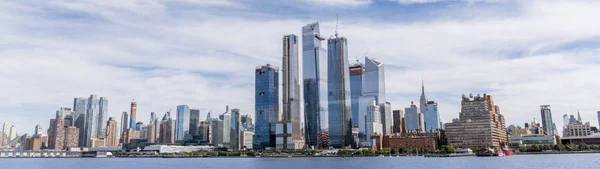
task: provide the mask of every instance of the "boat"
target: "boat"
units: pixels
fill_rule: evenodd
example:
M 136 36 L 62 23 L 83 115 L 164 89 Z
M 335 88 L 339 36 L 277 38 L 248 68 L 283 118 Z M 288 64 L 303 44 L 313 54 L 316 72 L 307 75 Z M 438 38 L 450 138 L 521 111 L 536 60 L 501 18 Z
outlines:
M 493 149 L 489 148 L 483 148 L 481 149 L 475 153 L 477 157 L 488 157 L 495 156 L 497 155 L 495 151 Z
M 512 150 L 509 149 L 505 147 L 501 149 L 503 150 L 502 151 L 504 155 L 505 156 L 511 156 L 513 154 Z

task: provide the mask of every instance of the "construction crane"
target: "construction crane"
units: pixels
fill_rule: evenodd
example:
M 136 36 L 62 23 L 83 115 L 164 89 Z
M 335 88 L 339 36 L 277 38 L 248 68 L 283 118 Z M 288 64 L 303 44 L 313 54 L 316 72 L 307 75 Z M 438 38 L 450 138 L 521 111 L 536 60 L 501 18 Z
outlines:
M 359 63 L 360 63 L 360 60 L 364 58 L 364 56 L 365 58 L 368 53 L 369 52 L 367 52 L 363 54 L 360 58 L 358 57 L 356 57 L 356 62 Z

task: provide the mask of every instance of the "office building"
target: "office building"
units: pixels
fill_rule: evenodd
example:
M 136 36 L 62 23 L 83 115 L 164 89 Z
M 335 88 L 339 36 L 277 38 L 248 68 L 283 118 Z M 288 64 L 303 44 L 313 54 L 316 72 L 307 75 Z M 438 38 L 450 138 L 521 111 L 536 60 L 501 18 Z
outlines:
M 130 126 L 128 127 L 134 130 L 136 130 L 137 118 L 137 103 L 133 101 L 132 101 L 130 107 L 130 111 L 129 124 Z
M 42 147 L 41 138 L 39 136 L 35 136 L 30 138 L 27 140 L 27 145 L 25 146 L 25 150 L 36 151 L 40 151 Z
M 405 130 L 406 132 L 413 131 L 423 131 L 422 126 L 420 126 L 419 121 L 421 113 L 419 113 L 420 109 L 411 101 L 411 103 L 410 107 L 406 108 L 405 109 L 405 119 L 404 117 Z
M 55 119 L 51 119 L 51 121 L 49 131 L 49 149 L 58 150 L 63 150 L 64 148 L 65 133 L 64 126 L 64 120 L 61 113 L 60 114 L 60 110 L 58 110 L 56 114 Z
M 367 113 L 365 119 L 366 122 L 365 131 L 366 138 L 371 138 L 371 136 L 378 135 L 382 135 L 383 133 L 383 124 L 381 124 L 381 115 L 380 110 L 381 106 L 377 105 L 375 100 L 372 100 L 371 103 L 367 109 Z M 368 147 L 371 144 L 367 144 Z M 369 143 L 371 143 L 370 140 Z
M 38 124 L 35 126 L 34 135 L 32 136 L 38 136 L 42 134 L 43 134 L 42 128 L 40 124 Z
M 241 130 L 241 123 L 240 119 L 241 117 L 240 110 L 235 108 L 231 110 L 230 124 L 229 129 L 230 127 L 230 146 L 229 148 L 233 150 L 240 150 L 241 146 L 240 138 Z
M 78 98 L 74 98 L 73 111 L 73 125 L 78 128 L 79 128 L 79 146 L 83 148 L 86 144 L 84 140 L 85 140 L 85 132 L 86 132 L 85 128 L 86 118 L 88 103 L 88 98 L 84 97 L 76 97 Z
M 241 116 L 240 120 L 242 124 L 242 128 L 248 130 L 254 131 L 254 126 L 252 117 L 248 114 L 246 114 Z
M 199 136 L 197 140 L 202 144 L 211 143 L 211 136 L 212 132 L 211 125 L 209 121 L 202 121 L 199 123 L 198 132 L 198 136 Z
M 457 148 L 482 148 L 493 147 L 500 148 L 507 145 L 507 138 L 506 131 L 499 120 L 500 112 L 495 110 L 499 107 L 494 105 L 493 99 L 491 95 L 483 94 L 483 96 L 478 95 L 474 97 L 471 93 L 469 96 L 463 94 L 461 104 L 461 111 L 459 114 L 459 122 L 446 123 L 445 127 L 448 144 Z
M 266 65 L 257 67 L 255 71 L 255 116 L 256 120 L 255 129 L 255 134 L 253 140 L 253 148 L 258 149 L 275 148 L 275 123 L 279 121 L 279 69 L 268 64 Z
M 162 144 L 174 144 L 175 142 L 175 122 L 171 119 L 170 114 L 171 113 L 167 112 L 162 119 L 161 123 L 160 124 L 160 138 L 159 136 L 160 141 L 158 141 Z
M 231 138 L 231 114 L 232 114 L 230 109 L 228 104 L 226 107 L 226 112 L 222 113 L 224 114 L 219 115 L 219 119 L 222 120 L 223 123 L 220 129 L 222 130 L 218 131 L 222 133 L 222 141 L 223 147 L 225 147 L 230 148 Z
M 404 111 L 400 110 L 394 110 L 393 113 L 393 133 L 403 133 L 404 131 Z
M 128 128 L 128 129 L 125 134 L 124 139 L 124 143 L 122 144 L 127 144 L 131 143 L 131 140 L 138 139 L 142 138 L 141 137 L 141 131 L 139 130 L 135 130 L 131 128 Z M 96 139 L 96 141 L 98 140 L 100 139 Z M 103 138 L 102 140 L 104 140 Z
M 432 130 L 441 129 L 442 129 L 440 117 L 438 109 L 438 105 L 437 102 L 433 101 L 427 101 L 424 117 L 425 117 L 425 128 L 424 128 L 426 132 L 428 132 Z
M 125 132 L 126 134 L 128 127 L 129 129 L 129 117 L 128 113 L 124 111 L 123 113 L 122 111 L 121 122 L 121 130 L 120 139 L 120 143 L 124 143 L 123 138 L 125 138 Z
M 597 114 L 597 119 L 599 124 L 598 125 L 600 128 L 600 111 L 598 111 Z
M 551 112 L 551 108 L 550 105 L 541 105 L 540 108 L 542 120 L 542 126 L 545 132 L 544 134 L 547 135 L 555 135 L 554 130 L 554 125 Z
M 92 138 L 90 139 L 88 144 L 90 148 L 104 147 L 106 146 L 104 138 Z M 132 131 L 134 132 L 132 133 L 140 133 L 137 131 L 133 131 L 131 128 L 127 130 L 129 131 L 127 132 Z
M 419 119 L 419 128 L 422 130 L 427 130 L 425 126 L 425 121 L 424 116 L 425 118 L 425 113 L 427 113 L 426 108 L 427 110 L 427 103 L 428 101 L 425 92 L 424 87 L 424 83 L 422 79 L 422 91 L 420 99 L 420 108 L 418 117 Z
M 328 83 L 327 76 L 328 76 L 327 69 L 327 54 L 325 49 L 321 45 L 321 41 L 326 39 L 320 34 L 319 23 L 315 22 L 302 27 L 303 73 L 303 77 L 304 103 L 305 141 L 308 146 L 318 146 L 319 142 L 318 133 L 325 130 L 328 123 L 328 100 L 327 87 Z M 260 131 L 256 130 L 257 134 Z M 254 141 L 256 142 L 256 137 Z
M 64 128 L 64 149 L 70 149 L 68 148 L 78 147 L 79 143 L 79 131 L 80 129 L 74 126 L 68 126 Z
M 351 110 L 350 97 L 349 70 L 348 59 L 347 40 L 345 37 L 336 37 L 328 38 L 328 58 L 327 62 L 328 82 L 327 89 L 328 87 L 328 109 L 329 145 L 335 148 L 340 148 L 352 145 L 353 138 L 352 135 L 351 116 L 352 116 Z
M 190 108 L 186 105 L 179 105 L 178 107 L 177 105 L 177 110 L 176 129 L 176 141 L 183 141 L 185 136 L 189 134 L 190 116 Z
M 359 63 L 357 59 L 357 63 L 354 64 L 349 67 L 350 82 L 351 98 L 352 120 L 351 122 L 353 127 L 357 128 L 361 128 L 359 125 L 364 122 L 360 122 L 360 119 L 364 119 L 364 117 L 360 117 L 359 110 L 359 101 L 360 97 L 362 94 L 362 86 L 363 80 L 364 68 L 363 64 Z
M 155 143 L 156 138 L 154 137 L 156 136 L 155 133 L 156 133 L 155 126 L 153 122 L 150 122 L 146 127 L 146 139 L 148 143 Z
M 103 97 L 99 97 L 93 94 L 84 102 L 87 104 L 83 124 L 84 124 L 83 129 L 76 125 L 79 129 L 84 131 L 82 133 L 80 130 L 80 141 L 79 139 L 80 146 L 89 147 L 90 139 L 93 138 L 104 138 L 106 129 L 105 122 L 108 118 L 108 102 L 107 98 Z M 75 101 L 76 112 L 81 111 L 78 110 L 83 102 L 79 100 L 82 98 L 76 98 Z M 76 124 L 82 124 L 77 122 L 82 115 L 78 115 L 78 119 L 76 120 Z
M 241 149 L 253 149 L 253 138 L 254 132 L 249 130 L 243 130 L 240 135 L 241 145 Z
M 381 119 L 382 129 L 382 135 L 388 135 L 392 134 L 392 130 L 393 126 L 392 119 L 393 121 L 391 106 L 390 102 L 386 102 L 382 103 L 379 103 L 380 110 L 381 116 L 380 114 Z
M 591 126 L 589 122 L 584 123 L 580 123 L 578 122 L 576 123 L 572 123 L 568 124 L 566 128 L 563 131 L 563 137 L 583 137 L 587 136 L 592 135 Z
M 230 128 L 224 126 L 223 120 L 219 119 L 214 119 L 212 120 L 211 121 L 211 130 L 212 128 L 211 136 L 212 142 L 210 143 L 214 146 L 219 147 L 223 147 L 227 148 L 227 146 L 224 142 L 224 137 L 225 137 L 223 132 L 224 128 Z M 229 139 L 229 136 L 226 137 Z
M 117 125 L 117 121 L 116 121 L 115 117 L 109 117 L 109 119 L 106 124 L 106 137 L 105 137 L 107 147 L 108 146 L 118 146 L 119 144 L 118 136 L 119 134 L 119 129 Z
M 301 149 L 305 146 L 304 137 L 304 124 L 300 118 L 304 116 L 300 109 L 300 86 L 299 77 L 298 40 L 296 35 L 290 34 L 283 37 L 282 77 L 282 107 L 283 111 L 280 122 L 277 123 L 276 128 L 276 147 L 278 149 Z
M 189 130 L 189 134 L 192 138 L 196 139 L 195 137 L 199 136 L 198 135 L 198 130 L 200 119 L 200 111 L 197 109 L 190 109 L 190 115 Z

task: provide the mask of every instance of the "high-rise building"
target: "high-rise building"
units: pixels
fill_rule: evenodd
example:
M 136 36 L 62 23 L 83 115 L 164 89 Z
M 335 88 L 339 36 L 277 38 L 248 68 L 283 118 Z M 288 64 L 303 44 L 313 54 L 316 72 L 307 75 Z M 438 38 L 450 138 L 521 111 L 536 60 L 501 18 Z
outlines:
M 478 95 L 474 97 L 471 93 L 469 96 L 463 94 L 461 104 L 461 110 L 458 122 L 446 123 L 445 127 L 447 140 L 449 145 L 459 148 L 484 148 L 493 147 L 500 148 L 507 145 L 507 134 L 501 123 L 502 123 L 499 119 L 500 112 L 496 110 L 498 107 L 494 105 L 493 99 L 491 95 L 483 94 L 483 96 Z
M 224 138 L 223 131 L 224 125 L 223 120 L 217 119 L 213 119 L 211 122 L 211 126 L 212 132 L 210 133 L 211 135 L 211 143 L 213 146 L 220 147 L 227 147 L 225 146 L 223 138 Z
M 199 123 L 198 132 L 198 136 L 199 136 L 198 140 L 199 142 L 204 144 L 207 143 L 211 143 L 211 136 L 212 132 L 211 125 L 209 121 L 202 121 Z
M 364 128 L 359 126 L 361 124 L 365 122 L 360 122 L 360 118 L 364 120 L 364 113 L 361 118 L 359 112 L 359 101 L 362 94 L 363 75 L 365 70 L 363 64 L 359 63 L 357 59 L 357 63 L 354 64 L 349 67 L 350 82 L 351 98 L 352 117 L 352 121 L 351 122 L 353 127 L 358 127 L 360 132 L 360 128 Z
M 132 101 L 130 106 L 130 110 L 129 125 L 130 125 L 129 128 L 133 128 L 131 129 L 136 130 L 137 116 L 137 103 Z
M 62 113 L 61 111 L 64 121 L 64 127 L 71 126 L 73 125 L 74 121 L 74 114 L 71 108 L 60 108 L 62 109 Z
M 27 140 L 27 144 L 25 148 L 25 150 L 38 151 L 40 151 L 42 147 L 41 138 L 38 136 L 33 136 Z
M 150 122 L 146 127 L 147 131 L 145 132 L 147 132 L 146 137 L 148 143 L 154 143 L 156 139 L 155 137 L 156 135 L 155 136 L 156 131 L 154 126 L 154 122 Z
M 279 79 L 278 81 L 279 73 L 279 69 L 268 64 L 256 68 L 255 73 L 255 116 L 256 120 L 255 133 L 253 140 L 253 148 L 258 149 L 275 148 L 275 123 L 279 121 Z M 212 131 L 216 132 L 214 127 Z
M 425 125 L 424 129 L 425 129 L 426 132 L 433 130 L 440 129 L 443 127 L 440 124 L 441 120 L 440 119 L 437 102 L 433 101 L 427 101 L 424 117 Z
M 186 105 L 179 105 L 178 107 L 177 105 L 177 110 L 176 129 L 176 141 L 183 141 L 185 136 L 188 134 L 189 134 L 190 116 L 190 108 Z
M 328 38 L 328 71 L 327 69 L 328 75 L 328 99 L 329 145 L 336 148 L 346 147 L 352 145 L 353 138 L 352 133 L 351 119 L 352 113 L 351 114 L 349 72 L 348 60 L 347 39 L 343 37 L 336 37 Z
M 117 126 L 117 122 L 115 118 L 116 117 L 109 117 L 109 120 L 107 121 L 106 132 L 106 145 L 109 146 L 118 146 L 119 144 L 118 136 L 119 134 L 119 129 Z
M 302 27 L 302 38 L 303 44 L 302 48 L 303 52 L 303 81 L 304 95 L 305 135 L 305 141 L 308 146 L 318 146 L 318 133 L 327 129 L 328 122 L 327 116 L 328 106 L 328 100 L 327 87 L 328 83 L 327 76 L 327 54 L 325 49 L 321 45 L 321 41 L 326 39 L 320 34 L 319 23 L 315 22 Z M 254 134 L 258 134 L 260 131 L 256 130 Z M 255 137 L 254 141 L 257 141 Z M 255 144 L 254 148 L 257 148 Z
M 241 132 L 240 137 L 241 145 L 242 149 L 253 149 L 253 138 L 254 132 L 249 130 L 245 130 Z
M 38 124 L 35 126 L 34 135 L 34 136 L 38 136 L 42 134 L 43 133 L 42 128 L 40 124 Z
M 10 124 L 8 123 L 4 123 L 3 126 L 2 134 L 0 134 L 0 147 L 6 145 L 8 142 L 10 135 Z
M 542 126 L 545 132 L 544 134 L 547 135 L 555 135 L 554 130 L 553 122 L 550 105 L 541 105 L 540 108 L 542 120 Z
M 422 130 L 428 130 L 425 125 L 425 121 L 424 117 L 427 115 L 425 115 L 427 112 L 427 103 L 428 101 L 425 92 L 423 79 L 422 82 L 422 91 L 420 99 L 420 109 L 418 119 L 419 117 L 419 126 L 421 129 Z
M 222 133 L 222 146 L 225 147 L 230 148 L 231 138 L 231 116 L 231 112 L 228 104 L 226 107 L 226 112 L 222 113 L 224 114 L 219 115 L 219 119 L 222 120 L 222 126 L 219 127 L 220 131 L 217 131 Z
M 382 135 L 383 133 L 383 124 L 381 124 L 381 115 L 380 110 L 381 106 L 377 105 L 375 100 L 372 100 L 367 109 L 367 113 L 365 119 L 366 120 L 365 125 L 366 123 L 365 130 L 365 134 L 367 139 L 370 140 L 371 136 L 376 135 Z
M 240 110 L 235 108 L 231 110 L 230 126 L 230 146 L 229 148 L 233 150 L 240 150 L 241 146 L 240 138 L 241 126 L 240 118 L 241 114 L 240 115 Z
M 64 126 L 64 120 L 62 116 L 62 112 L 61 114 L 59 109 L 56 114 L 56 118 L 51 120 L 49 131 L 49 149 L 59 150 L 63 150 L 64 148 L 65 133 Z
M 406 108 L 405 109 L 405 119 L 404 117 L 405 130 L 406 132 L 413 131 L 423 131 L 419 123 L 419 116 L 422 114 L 418 112 L 421 110 L 411 101 L 411 103 L 410 107 Z
M 123 144 L 127 144 L 131 143 L 131 140 L 134 139 L 140 139 L 140 136 L 141 134 L 139 130 L 135 130 L 129 127 L 125 133 L 124 138 L 123 137 L 124 141 Z M 93 139 L 96 141 L 101 140 L 99 139 Z M 103 138 L 102 140 L 104 140 Z M 90 142 L 92 142 L 91 140 Z
M 17 138 L 18 134 L 17 136 L 17 131 L 16 126 L 12 125 L 11 124 L 10 131 L 10 132 L 8 136 L 10 140 L 12 140 L 16 138 Z
M 74 147 L 78 147 L 79 143 L 79 131 L 80 129 L 74 126 L 68 126 L 64 128 L 64 149 L 68 149 Z
M 380 114 L 381 119 L 382 129 L 382 135 L 391 135 L 392 133 L 393 124 L 392 121 L 393 120 L 391 107 L 391 103 L 389 102 L 385 102 L 383 103 L 379 103 L 380 110 L 381 116 Z
M 394 110 L 393 113 L 393 133 L 404 133 L 404 111 L 400 110 Z
M 161 119 L 153 112 L 151 112 L 151 120 L 153 124 L 154 130 L 153 128 L 154 133 L 153 137 L 154 139 L 153 143 L 157 143 L 160 141 L 158 140 L 160 137 L 160 127 Z
M 597 111 L 597 116 L 598 120 L 597 118 L 599 124 L 598 125 L 600 128 L 600 111 Z
M 196 138 L 198 135 L 198 130 L 200 119 L 200 111 L 197 109 L 190 109 L 190 115 L 189 120 L 190 118 L 189 127 L 189 134 L 192 138 L 196 139 Z
M 129 121 L 128 117 L 129 119 L 128 113 L 124 111 L 123 113 L 122 111 L 121 122 L 121 130 L 120 139 L 120 143 L 124 143 L 125 133 L 126 135 L 127 130 L 129 127 L 128 123 Z
M 375 100 L 378 105 L 386 102 L 385 81 L 385 73 L 384 64 L 380 62 L 374 60 L 373 58 L 365 57 L 365 70 L 363 82 L 362 87 L 362 96 L 375 96 Z
M 162 144 L 174 144 L 175 142 L 175 122 L 171 119 L 170 114 L 171 113 L 166 113 L 162 119 L 160 126 L 160 138 L 159 136 L 160 141 L 158 141 Z
M 567 127 L 567 126 L 570 122 L 569 117 L 567 114 L 564 114 L 563 117 L 563 129 Z
M 88 99 L 87 104 L 87 108 L 85 117 L 84 128 L 84 134 L 83 139 L 78 142 L 83 142 L 82 146 L 88 147 L 90 142 L 89 140 L 92 138 L 105 138 L 105 133 L 106 127 L 103 123 L 107 120 L 108 110 L 108 100 L 104 97 L 100 97 L 92 94 Z
M 79 98 L 74 98 L 73 111 L 73 125 L 78 128 L 79 128 L 79 132 L 78 136 L 79 136 L 78 142 L 80 147 L 84 147 L 86 145 L 85 141 L 86 133 L 85 127 L 87 118 L 86 116 L 87 114 L 88 98 L 84 97 L 77 97 Z
M 282 131 L 277 133 L 276 134 L 276 149 L 301 149 L 305 146 L 304 137 L 304 124 L 301 120 L 303 114 L 300 110 L 300 86 L 299 77 L 298 40 L 296 35 L 291 34 L 283 36 L 282 79 L 282 106 L 283 112 L 281 121 L 276 125 L 277 131 Z
M 249 114 L 246 114 L 241 116 L 240 120 L 242 124 L 242 128 L 246 130 L 254 131 L 254 126 L 252 118 Z

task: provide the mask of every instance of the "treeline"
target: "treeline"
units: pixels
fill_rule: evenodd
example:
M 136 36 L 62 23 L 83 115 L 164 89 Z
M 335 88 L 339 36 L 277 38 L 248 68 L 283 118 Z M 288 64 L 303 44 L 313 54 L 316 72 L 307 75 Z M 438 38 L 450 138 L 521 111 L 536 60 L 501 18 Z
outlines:
M 577 145 L 573 144 L 565 145 L 561 144 L 553 145 L 545 144 L 547 145 L 539 145 L 523 146 L 519 147 L 519 151 L 526 152 L 532 152 L 553 151 L 585 151 L 596 150 L 600 150 L 600 145 L 591 145 L 581 144 Z

